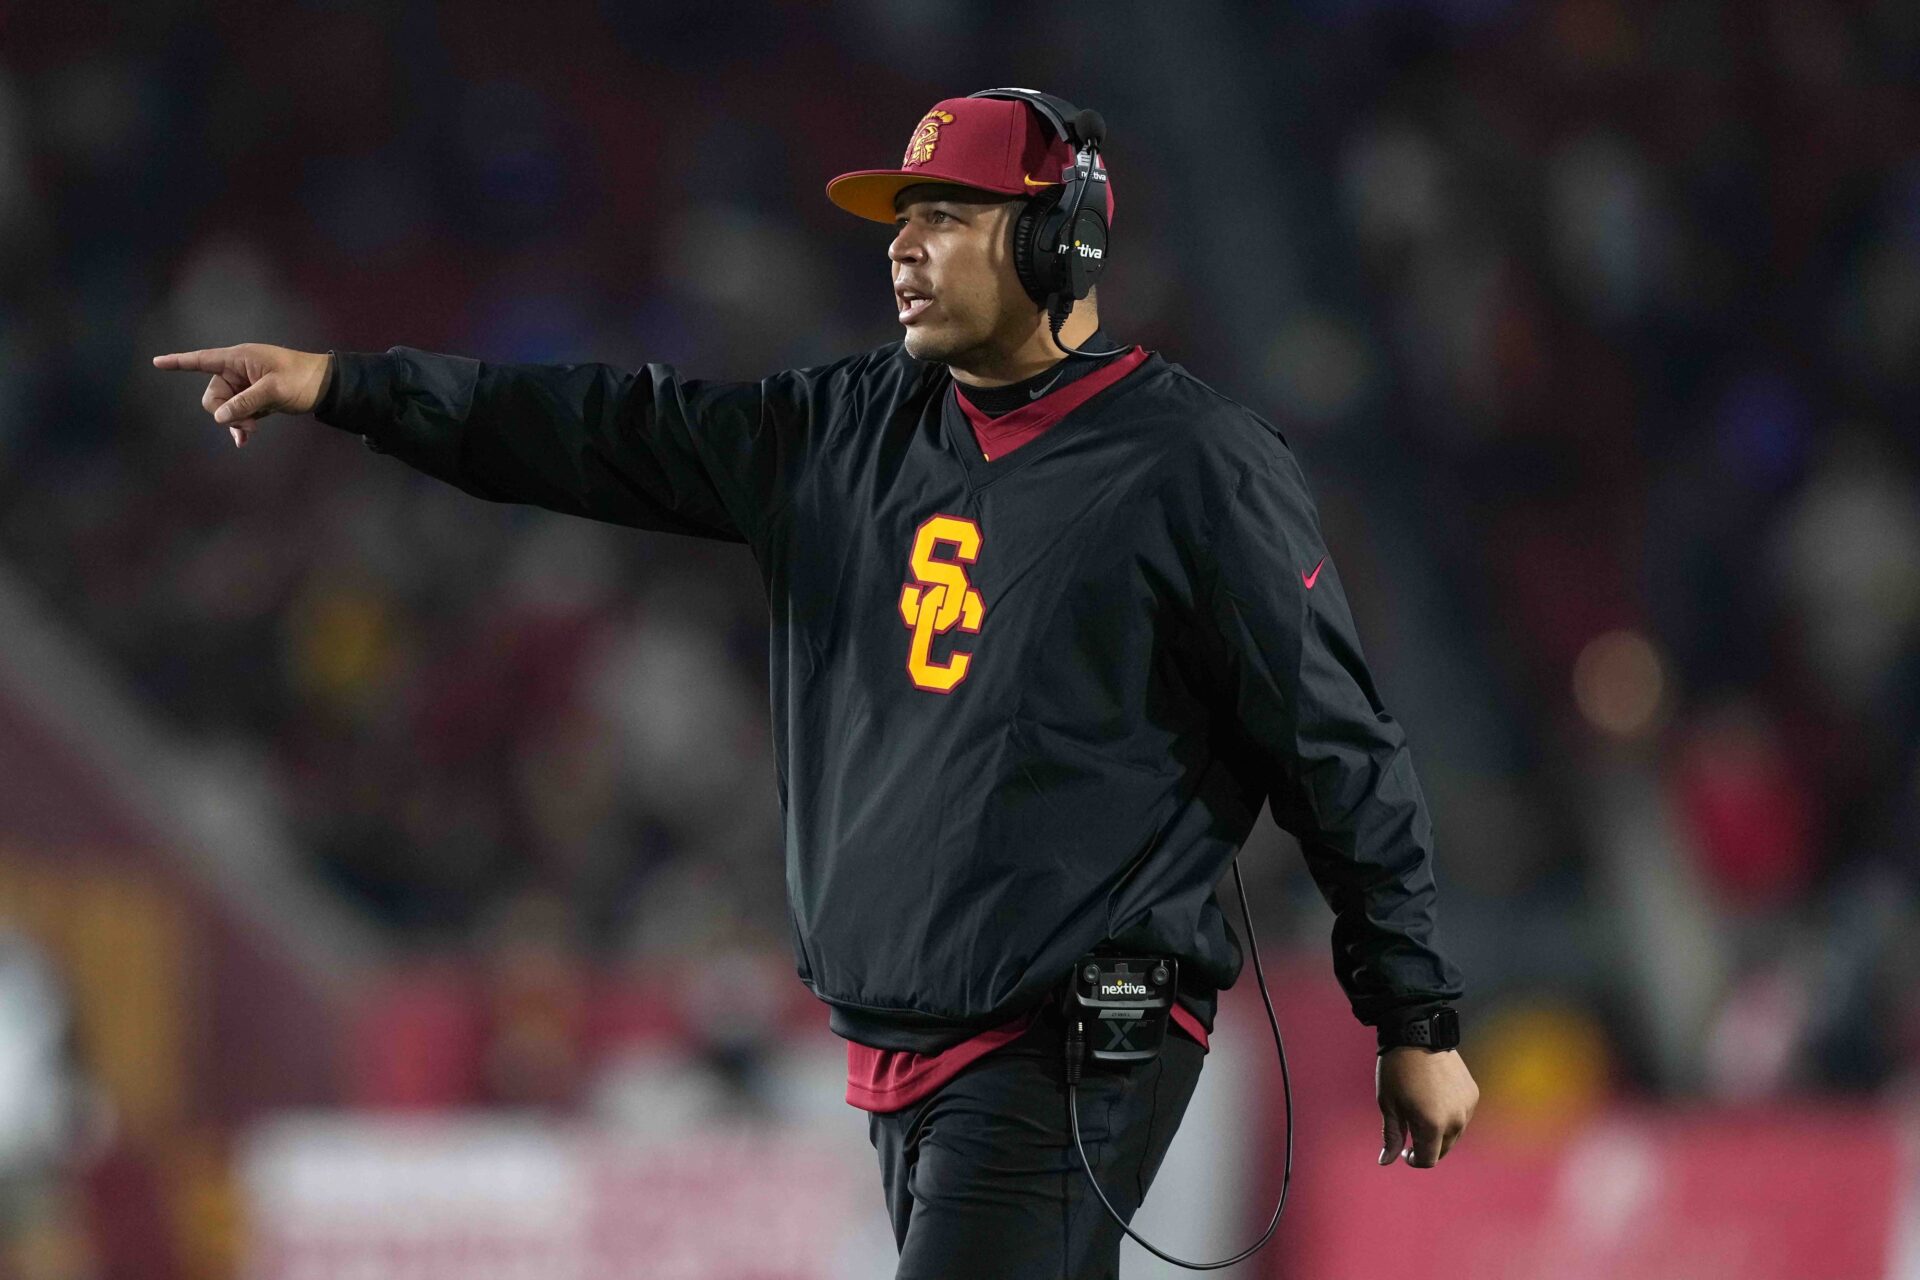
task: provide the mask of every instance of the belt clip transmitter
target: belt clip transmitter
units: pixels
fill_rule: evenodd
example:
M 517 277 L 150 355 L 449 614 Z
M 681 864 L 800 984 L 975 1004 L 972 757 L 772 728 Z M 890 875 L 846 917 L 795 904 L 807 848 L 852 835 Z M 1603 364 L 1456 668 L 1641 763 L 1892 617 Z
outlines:
M 1164 1041 L 1177 986 L 1177 961 L 1171 958 L 1087 956 L 1075 966 L 1067 1012 L 1069 1024 L 1084 1037 L 1091 1059 L 1128 1065 L 1154 1060 Z

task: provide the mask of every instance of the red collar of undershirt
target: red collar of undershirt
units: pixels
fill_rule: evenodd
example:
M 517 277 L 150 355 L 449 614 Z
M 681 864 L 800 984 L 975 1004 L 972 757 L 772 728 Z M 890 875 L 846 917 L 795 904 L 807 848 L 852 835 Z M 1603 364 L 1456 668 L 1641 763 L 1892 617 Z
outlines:
M 1031 403 L 997 417 L 990 417 L 971 403 L 957 380 L 954 384 L 957 403 L 971 426 L 984 455 L 990 460 L 1000 457 L 1041 434 L 1068 413 L 1125 376 L 1145 361 L 1149 354 L 1145 348 L 1137 347 L 1103 367 L 1040 397 Z

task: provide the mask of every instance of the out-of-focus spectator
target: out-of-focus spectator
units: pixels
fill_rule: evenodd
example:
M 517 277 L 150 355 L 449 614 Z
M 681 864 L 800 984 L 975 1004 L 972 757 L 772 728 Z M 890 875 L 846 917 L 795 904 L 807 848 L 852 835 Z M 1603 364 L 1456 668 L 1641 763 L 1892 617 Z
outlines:
M 9 927 L 0 927 L 0 1270 L 24 1280 L 85 1280 L 98 1274 L 93 1245 L 86 1233 L 79 1175 L 83 1161 L 99 1153 L 111 1121 L 97 1091 L 88 1082 L 75 1057 L 69 1000 L 45 955 L 26 936 Z

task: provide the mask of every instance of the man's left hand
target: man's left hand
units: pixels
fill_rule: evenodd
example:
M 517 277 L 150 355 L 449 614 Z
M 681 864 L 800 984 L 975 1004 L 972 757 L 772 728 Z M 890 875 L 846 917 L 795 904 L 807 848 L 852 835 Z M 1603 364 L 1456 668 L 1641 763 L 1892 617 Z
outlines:
M 1383 1145 L 1378 1164 L 1385 1166 L 1398 1160 L 1409 1137 L 1414 1145 L 1407 1162 L 1415 1168 L 1434 1168 L 1470 1121 L 1479 1100 L 1479 1090 L 1457 1050 L 1435 1052 L 1413 1046 L 1397 1046 L 1378 1056 L 1376 1064 L 1376 1097 L 1383 1116 Z

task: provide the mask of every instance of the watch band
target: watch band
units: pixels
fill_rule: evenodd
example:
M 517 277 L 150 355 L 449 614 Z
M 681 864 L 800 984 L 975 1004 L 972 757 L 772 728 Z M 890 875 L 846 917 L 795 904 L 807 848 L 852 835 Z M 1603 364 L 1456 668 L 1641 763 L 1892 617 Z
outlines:
M 1401 1046 L 1420 1047 L 1435 1051 L 1451 1050 L 1458 1047 L 1460 1040 L 1459 1021 L 1455 1010 L 1446 1005 L 1424 1015 L 1395 1022 L 1383 1022 L 1378 1029 L 1378 1052 Z

